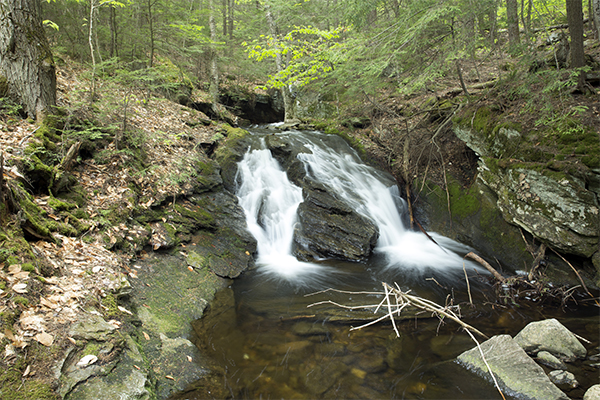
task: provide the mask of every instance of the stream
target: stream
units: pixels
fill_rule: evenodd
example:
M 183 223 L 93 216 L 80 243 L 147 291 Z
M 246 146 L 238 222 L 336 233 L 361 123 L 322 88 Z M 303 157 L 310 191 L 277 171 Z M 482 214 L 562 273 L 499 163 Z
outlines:
M 409 399 L 493 399 L 501 397 L 491 383 L 465 370 L 453 361 L 456 356 L 474 346 L 473 341 L 456 323 L 443 321 L 429 314 L 406 310 L 396 321 L 398 337 L 389 319 L 356 329 L 385 314 L 381 307 L 374 314 L 375 306 L 382 302 L 382 281 L 442 305 L 459 305 L 464 320 L 489 336 L 506 333 L 514 336 L 529 322 L 546 318 L 557 318 L 568 328 L 593 342 L 585 347 L 598 349 L 597 309 L 591 307 L 565 311 L 553 305 L 525 304 L 502 306 L 496 303 L 488 272 L 475 263 L 463 260 L 463 256 L 473 249 L 434 233 L 429 233 L 433 239 L 406 228 L 406 208 L 392 177 L 363 163 L 355 152 L 340 137 L 314 132 L 282 132 L 258 128 L 251 131 L 256 139 L 238 166 L 237 195 L 246 215 L 248 227 L 258 242 L 257 268 L 236 279 L 230 288 L 219 293 L 204 317 L 193 324 L 197 347 L 213 360 L 216 376 L 212 385 L 199 383 L 196 388 L 175 397 L 190 399 L 223 398 L 266 399 L 270 398 Z M 297 260 L 293 253 L 297 206 L 303 201 L 302 188 L 293 184 L 265 144 L 265 136 L 275 134 L 307 150 L 298 155 L 309 178 L 332 190 L 354 210 L 374 223 L 379 230 L 379 238 L 371 256 L 362 263 L 325 259 L 306 262 Z M 574 364 L 581 387 L 586 388 L 597 380 L 597 371 Z M 566 394 L 573 398 L 583 398 L 583 389 L 576 389 Z M 366 309 L 349 309 L 366 305 L 374 306 Z M 469 292 L 476 306 L 469 306 Z M 464 274 L 470 276 L 468 289 Z

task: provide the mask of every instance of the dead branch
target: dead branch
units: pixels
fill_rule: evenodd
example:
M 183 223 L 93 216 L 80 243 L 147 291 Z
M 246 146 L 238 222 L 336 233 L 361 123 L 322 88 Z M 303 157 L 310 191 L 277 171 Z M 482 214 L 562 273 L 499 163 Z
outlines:
M 553 252 L 563 260 L 576 274 L 582 285 L 582 286 L 590 297 L 595 301 L 596 305 L 600 307 L 600 305 L 598 302 L 590 292 L 584 282 L 581 276 L 578 271 L 574 268 L 572 264 L 567 261 L 564 257 L 555 250 L 552 248 L 550 248 Z
M 388 312 L 375 320 L 361 326 L 351 328 L 351 330 L 357 330 L 372 325 L 385 319 L 390 318 L 396 334 L 399 338 L 400 335 L 394 320 L 394 315 L 400 315 L 405 308 L 411 306 L 421 310 L 430 312 L 434 315 L 441 319 L 447 318 L 461 325 L 464 329 L 469 330 L 487 339 L 487 336 L 475 328 L 461 321 L 459 317 L 452 309 L 453 308 L 460 310 L 457 306 L 449 306 L 443 307 L 432 301 L 404 292 L 396 285 L 395 288 L 386 283 L 382 283 L 384 289 L 384 293 L 375 293 L 384 296 L 384 298 L 375 309 L 375 314 L 383 304 L 387 302 L 387 308 Z M 306 306 L 311 307 L 323 304 L 332 304 L 342 308 L 353 310 L 356 309 L 373 308 L 375 305 L 361 306 L 347 306 L 331 301 L 323 301 Z M 334 289 L 329 289 L 317 293 L 322 293 L 330 291 L 351 294 L 356 294 L 356 292 L 339 291 Z
M 472 252 L 467 253 L 464 258 L 470 258 L 478 262 L 479 263 L 489 271 L 499 282 L 503 283 L 505 282 L 505 278 L 499 273 L 488 263 L 482 258 Z

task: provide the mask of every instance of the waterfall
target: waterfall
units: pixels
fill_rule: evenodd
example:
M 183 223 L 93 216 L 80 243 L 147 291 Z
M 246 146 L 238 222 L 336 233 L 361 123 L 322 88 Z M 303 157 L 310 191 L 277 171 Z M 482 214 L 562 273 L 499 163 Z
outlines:
M 272 273 L 288 279 L 292 279 L 315 272 L 324 268 L 315 264 L 298 261 L 292 254 L 292 244 L 294 227 L 298 205 L 302 202 L 302 189 L 290 182 L 286 175 L 265 145 L 264 138 L 260 138 L 259 149 L 249 150 L 238 164 L 238 170 L 236 180 L 238 184 L 237 194 L 241 205 L 246 214 L 246 219 L 249 230 L 257 240 L 258 250 L 257 264 L 262 268 L 263 272 Z
M 391 176 L 363 163 L 354 151 L 341 138 L 316 132 L 285 132 L 291 142 L 303 145 L 308 151 L 297 156 L 304 164 L 307 174 L 333 191 L 356 211 L 374 222 L 381 233 L 374 252 L 385 259 L 384 268 L 407 270 L 440 269 L 457 271 L 463 267 L 463 259 L 450 249 L 467 252 L 467 248 L 439 235 L 435 236 L 438 243 L 448 248 L 444 248 L 434 243 L 422 233 L 406 229 L 401 216 L 406 208 L 394 180 Z M 263 137 L 257 149 L 249 149 L 238 165 L 238 195 L 241 205 L 246 213 L 248 228 L 258 241 L 258 256 L 257 263 L 262 270 L 290 279 L 308 275 L 326 268 L 319 264 L 300 262 L 292 254 L 292 243 L 297 206 L 302 202 L 302 189 L 292 183 L 266 147 Z

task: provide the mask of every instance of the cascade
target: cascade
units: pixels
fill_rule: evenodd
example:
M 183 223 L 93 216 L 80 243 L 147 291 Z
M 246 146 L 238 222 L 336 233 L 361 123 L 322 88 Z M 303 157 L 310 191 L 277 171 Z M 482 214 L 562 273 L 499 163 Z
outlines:
M 373 221 L 379 229 L 379 239 L 374 252 L 385 260 L 383 268 L 414 273 L 420 273 L 428 269 L 444 270 L 449 273 L 462 271 L 464 261 L 455 251 L 467 253 L 469 249 L 451 240 L 434 234 L 437 245 L 423 234 L 407 229 L 402 219 L 402 213 L 406 211 L 406 207 L 393 178 L 387 174 L 363 163 L 355 151 L 339 137 L 320 133 L 291 131 L 283 133 L 291 143 L 303 145 L 308 150 L 296 156 L 304 165 L 308 176 L 331 189 L 357 212 Z M 261 270 L 286 278 L 295 278 L 321 272 L 327 268 L 320 264 L 300 262 L 292 254 L 292 243 L 297 207 L 302 201 L 302 189 L 289 181 L 285 173 L 266 147 L 264 137 L 259 137 L 258 145 L 248 151 L 238 165 L 238 187 L 237 194 L 246 213 L 248 228 L 258 241 L 258 264 Z M 477 267 L 472 262 L 466 261 L 472 267 Z

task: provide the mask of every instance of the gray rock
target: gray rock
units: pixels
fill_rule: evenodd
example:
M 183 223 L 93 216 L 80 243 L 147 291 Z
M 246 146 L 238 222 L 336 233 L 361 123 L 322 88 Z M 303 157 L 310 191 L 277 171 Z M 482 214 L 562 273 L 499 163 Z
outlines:
M 561 370 L 566 370 L 566 365 L 559 359 L 547 351 L 540 351 L 537 355 L 536 360 L 540 363 L 554 369 Z
M 307 185 L 304 190 L 304 201 L 298 208 L 298 223 L 294 232 L 295 254 L 299 259 L 308 260 L 315 258 L 327 258 L 331 257 L 351 261 L 363 261 L 369 256 L 377 241 L 378 235 L 378 229 L 371 221 L 352 210 L 348 205 L 337 199 L 324 188 L 313 185 Z
M 600 400 L 600 384 L 597 384 L 592 386 L 586 391 L 584 395 L 583 400 Z
M 529 323 L 515 338 L 515 340 L 528 354 L 536 354 L 541 351 L 547 351 L 564 361 L 572 361 L 578 358 L 585 358 L 587 352 L 585 348 L 573 334 L 559 322 L 555 319 L 550 319 L 546 320 Z
M 151 398 L 150 391 L 148 390 L 151 385 L 148 372 L 138 366 L 144 366 L 144 361 L 134 341 L 128 335 L 126 338 L 126 348 L 120 356 L 118 360 L 111 364 L 112 367 L 88 376 L 85 380 L 81 380 L 76 386 L 63 397 L 67 400 L 86 400 L 90 399 L 117 400 L 146 400 Z
M 524 168 L 498 168 L 492 172 L 483 162 L 480 168 L 480 177 L 498 196 L 497 204 L 507 221 L 523 228 L 557 249 L 589 258 L 597 251 L 599 218 L 599 208 L 596 196 L 592 191 L 587 190 L 582 182 L 567 175 L 543 174 L 537 171 Z
M 116 328 L 108 323 L 100 316 L 93 314 L 87 315 L 86 319 L 78 322 L 73 325 L 69 332 L 69 336 L 75 339 L 103 341 L 107 341 Z
M 511 396 L 536 400 L 568 400 L 567 396 L 551 382 L 540 366 L 535 363 L 509 335 L 497 335 L 481 344 L 481 349 L 501 388 Z M 491 380 L 488 369 L 481 356 L 479 349 L 476 347 L 461 354 L 457 359 L 460 364 L 488 380 Z
M 549 373 L 549 377 L 552 382 L 557 385 L 562 386 L 567 386 L 570 388 L 575 388 L 580 385 L 575 378 L 574 374 L 567 371 L 561 370 L 554 370 Z

